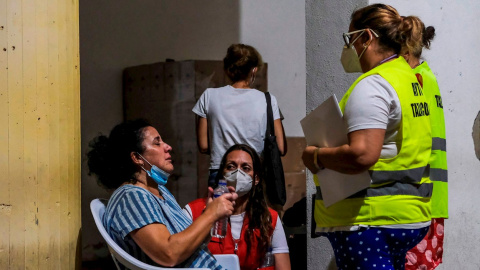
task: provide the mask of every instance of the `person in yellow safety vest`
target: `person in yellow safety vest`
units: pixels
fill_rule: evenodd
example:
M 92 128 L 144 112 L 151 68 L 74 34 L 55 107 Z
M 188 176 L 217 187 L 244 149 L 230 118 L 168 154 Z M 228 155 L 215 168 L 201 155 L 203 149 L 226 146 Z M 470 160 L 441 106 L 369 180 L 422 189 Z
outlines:
M 435 33 L 435 28 L 431 26 L 426 28 L 422 21 L 418 19 L 416 28 L 417 41 L 412 50 L 403 53 L 404 57 L 414 71 L 426 97 L 430 112 L 431 127 L 432 133 L 432 151 L 429 163 L 430 167 L 430 171 L 429 175 L 433 185 L 433 192 L 431 200 L 432 210 L 432 222 L 429 231 L 425 237 L 418 245 L 407 252 L 406 263 L 405 269 L 410 270 L 422 269 L 429 270 L 435 269 L 442 262 L 443 252 L 444 228 L 444 219 L 448 217 L 448 183 L 445 128 L 444 113 L 441 94 L 435 77 L 426 61 L 419 63 L 423 48 L 429 49 L 431 41 L 434 37 Z
M 381 4 L 373 4 L 357 10 L 353 12 L 348 33 L 343 34 L 345 42 L 341 59 L 342 64 L 346 72 L 364 72 L 347 91 L 339 104 L 344 116 L 348 134 L 348 143 L 337 147 L 325 147 L 309 146 L 305 148 L 302 157 L 304 164 L 313 174 L 324 168 L 347 174 L 357 174 L 368 170 L 371 177 L 371 186 L 328 207 L 324 205 L 318 180 L 314 176 L 314 181 L 317 187 L 314 212 L 316 231 L 326 236 L 332 245 L 335 255 L 338 269 L 404 269 L 406 252 L 420 242 L 427 233 L 431 219 L 431 209 L 430 202 L 433 186 L 427 174 L 432 142 L 428 103 L 414 73 L 404 58 L 399 55 L 404 47 L 410 46 L 414 24 L 409 23 L 417 17 L 402 17 L 392 6 Z

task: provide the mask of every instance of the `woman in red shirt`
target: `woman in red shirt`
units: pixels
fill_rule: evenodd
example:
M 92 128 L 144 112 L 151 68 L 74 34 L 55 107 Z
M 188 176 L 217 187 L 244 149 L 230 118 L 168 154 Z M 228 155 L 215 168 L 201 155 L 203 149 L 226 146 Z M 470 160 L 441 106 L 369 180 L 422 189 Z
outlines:
M 222 178 L 227 180 L 227 185 L 235 187 L 238 195 L 232 216 L 230 217 L 225 238 L 212 237 L 208 247 L 213 254 L 238 254 L 241 270 L 269 269 L 282 270 L 290 270 L 290 259 L 284 231 L 276 211 L 268 207 L 264 191 L 264 182 L 262 176 L 263 171 L 260 160 L 255 150 L 245 144 L 236 144 L 228 149 L 221 160 L 220 169 L 216 181 Z M 205 199 L 201 198 L 191 202 L 184 208 L 194 221 L 202 212 L 205 207 Z M 264 265 L 267 252 L 273 253 L 274 265 Z

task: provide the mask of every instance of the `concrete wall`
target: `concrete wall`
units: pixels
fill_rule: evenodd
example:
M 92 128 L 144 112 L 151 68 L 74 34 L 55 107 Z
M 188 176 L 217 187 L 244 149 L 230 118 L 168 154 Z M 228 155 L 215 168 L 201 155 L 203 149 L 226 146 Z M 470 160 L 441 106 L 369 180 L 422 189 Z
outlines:
M 343 0 L 341 2 L 324 0 L 320 1 L 316 0 L 306 0 L 306 75 L 307 73 L 306 82 L 307 87 L 306 92 L 306 111 L 307 113 L 314 109 L 325 100 L 333 94 L 335 94 L 339 100 L 358 75 L 346 74 L 343 70 L 340 60 L 343 43 L 342 33 L 347 32 L 350 20 L 350 15 L 355 8 L 367 4 L 367 1 Z M 333 255 L 333 251 L 327 239 L 323 237 L 313 239 L 309 237 L 307 238 L 308 266 L 309 269 L 337 269 Z M 311 220 L 311 195 L 316 192 L 311 173 L 309 173 L 307 179 L 307 228 L 310 228 Z
M 268 0 L 264 1 L 248 0 L 241 0 L 240 5 L 240 42 L 252 45 L 258 49 L 265 61 L 269 63 L 268 86 L 269 91 L 275 95 L 285 118 L 283 124 L 287 136 L 304 136 L 299 122 L 305 115 L 305 86 L 306 82 L 305 65 L 305 0 Z
M 480 269 L 480 257 L 476 256 L 480 250 L 477 244 L 480 234 L 478 227 L 480 220 L 479 210 L 480 200 L 478 195 L 480 190 L 477 179 L 480 174 L 480 164 L 475 154 L 474 143 L 472 136 L 474 121 L 480 110 L 480 93 L 474 89 L 478 75 L 480 56 L 475 49 L 480 42 L 478 31 L 480 25 L 480 3 L 474 0 L 464 1 L 395 1 L 382 1 L 397 8 L 402 15 L 418 15 L 427 25 L 434 25 L 437 35 L 432 44 L 431 51 L 425 51 L 424 56 L 435 73 L 442 93 L 445 113 L 449 175 L 449 184 L 450 218 L 445 223 L 446 231 L 444 261 L 437 269 Z M 338 0 L 334 6 L 326 1 L 306 0 L 306 11 L 307 82 L 307 113 L 332 93 L 343 94 L 355 76 L 348 76 L 344 74 L 339 60 L 342 43 L 341 33 L 346 31 L 350 13 L 356 5 L 366 5 L 374 1 L 344 1 L 339 5 Z M 328 260 L 331 250 L 327 241 L 317 240 L 309 240 L 309 269 L 328 269 Z M 308 179 L 309 192 L 314 191 L 312 181 Z M 475 139 L 479 143 L 478 130 Z M 342 5 L 343 9 L 335 8 Z

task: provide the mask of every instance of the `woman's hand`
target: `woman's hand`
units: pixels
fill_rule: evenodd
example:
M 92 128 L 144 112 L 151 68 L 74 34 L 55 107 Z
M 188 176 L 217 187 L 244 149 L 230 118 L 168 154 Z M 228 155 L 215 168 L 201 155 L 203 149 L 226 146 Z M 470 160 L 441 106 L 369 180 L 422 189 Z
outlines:
M 213 201 L 213 193 L 214 191 L 212 187 L 208 187 L 208 191 L 206 205 L 207 205 Z M 227 186 L 228 189 L 230 193 L 235 193 L 235 188 L 231 186 Z M 238 198 L 238 195 L 237 196 Z
M 314 154 L 318 147 L 314 146 L 307 146 L 304 150 L 302 155 L 302 159 L 305 166 L 314 174 L 315 174 L 319 171 L 315 165 L 314 162 Z
M 235 201 L 238 197 L 237 193 L 235 193 L 235 188 L 228 186 L 230 193 L 226 193 L 215 199 L 213 199 L 213 190 L 210 186 L 208 189 L 207 208 L 206 206 L 205 213 L 213 215 L 217 218 L 215 220 L 232 215 L 235 203 Z

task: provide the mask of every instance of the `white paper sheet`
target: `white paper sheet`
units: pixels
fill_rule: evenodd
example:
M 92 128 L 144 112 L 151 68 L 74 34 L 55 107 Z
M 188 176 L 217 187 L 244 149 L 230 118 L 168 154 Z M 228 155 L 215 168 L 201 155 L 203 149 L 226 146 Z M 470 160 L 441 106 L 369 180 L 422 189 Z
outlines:
M 308 145 L 312 145 L 320 147 L 336 147 L 348 143 L 347 133 L 342 114 L 335 95 L 333 95 L 300 121 Z M 354 175 L 343 174 L 329 169 L 320 170 L 316 175 L 321 188 L 323 200 L 326 207 L 346 198 L 355 193 L 366 188 L 370 185 L 370 176 L 368 171 Z

